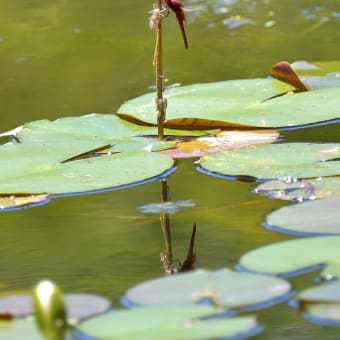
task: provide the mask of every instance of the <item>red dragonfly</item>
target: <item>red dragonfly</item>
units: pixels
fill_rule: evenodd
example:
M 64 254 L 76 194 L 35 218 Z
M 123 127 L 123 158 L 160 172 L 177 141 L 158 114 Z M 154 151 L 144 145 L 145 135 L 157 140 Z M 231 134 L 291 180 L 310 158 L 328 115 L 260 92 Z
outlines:
M 186 49 L 188 49 L 188 42 L 184 26 L 184 23 L 186 19 L 185 14 L 183 8 L 183 6 L 181 2 L 177 0 L 164 0 L 165 3 L 167 7 L 171 9 L 175 14 L 180 27 L 184 43 Z

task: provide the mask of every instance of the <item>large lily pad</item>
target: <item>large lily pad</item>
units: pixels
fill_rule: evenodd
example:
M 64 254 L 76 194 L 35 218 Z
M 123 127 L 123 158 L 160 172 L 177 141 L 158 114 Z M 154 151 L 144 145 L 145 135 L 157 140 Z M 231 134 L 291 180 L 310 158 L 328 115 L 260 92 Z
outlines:
M 296 94 L 292 93 L 295 88 L 278 80 L 272 79 L 252 79 L 250 80 L 235 80 L 204 84 L 198 84 L 171 89 L 165 92 L 165 96 L 168 100 L 166 127 L 179 128 L 208 128 L 217 127 L 221 128 L 260 127 L 271 127 L 275 128 L 294 127 L 332 120 L 340 119 L 339 92 L 337 88 L 330 88 Z M 118 110 L 118 115 L 123 118 L 135 122 L 147 124 L 156 124 L 156 117 L 154 113 L 154 93 L 150 93 L 131 100 L 122 105 Z M 277 96 L 290 91 L 292 94 Z
M 275 199 L 298 201 L 301 202 L 307 200 L 312 200 L 330 197 L 340 197 L 340 176 L 335 176 L 333 177 L 323 177 L 315 179 L 297 180 L 293 179 L 283 180 L 272 180 L 259 184 L 254 190 L 255 193 L 263 194 L 270 198 Z
M 244 338 L 248 336 L 256 334 L 260 329 L 254 317 L 250 316 L 246 317 L 228 318 L 214 318 L 207 320 L 203 320 L 200 318 L 208 317 L 221 311 L 212 306 L 174 305 L 172 306 L 157 306 L 139 307 L 132 310 L 127 310 L 110 313 L 89 320 L 79 325 L 73 335 L 78 339 L 99 339 L 103 340 L 122 339 L 135 339 L 139 338 L 148 339 L 200 339 L 232 337 Z
M 324 324 L 329 324 L 336 325 L 340 326 L 340 282 L 337 281 L 306 289 L 297 295 L 297 300 L 299 303 L 300 310 L 304 313 L 307 318 L 312 321 Z
M 321 237 L 306 238 L 291 240 L 264 246 L 249 252 L 242 256 L 239 261 L 239 267 L 246 270 L 264 273 L 291 276 L 310 270 L 314 270 L 320 268 L 320 266 L 340 257 L 340 236 L 319 236 Z
M 265 222 L 265 225 L 271 229 L 290 233 L 303 234 L 340 234 L 340 198 L 329 198 L 315 201 L 306 202 L 301 204 L 297 204 L 281 208 L 267 215 Z
M 77 117 L 65 117 L 52 121 L 44 119 L 27 123 L 22 126 L 7 132 L 0 134 L 0 136 L 14 136 L 22 142 L 50 142 L 84 141 L 95 140 L 110 144 L 115 139 L 125 137 L 133 137 L 149 135 L 157 136 L 157 128 L 136 125 L 121 119 L 116 115 L 112 114 L 98 114 L 94 113 Z M 170 130 L 166 129 L 165 133 L 171 135 L 188 135 L 192 136 L 205 134 L 207 132 L 196 131 Z
M 340 174 L 340 161 L 330 160 L 339 158 L 340 154 L 340 144 L 324 144 L 302 143 L 287 143 L 285 144 L 274 144 L 251 146 L 235 150 L 227 150 L 213 154 L 207 155 L 201 159 L 199 170 L 206 172 L 211 175 L 231 177 L 230 176 L 248 176 L 258 179 L 287 178 L 311 178 L 315 177 L 336 175 Z
M 220 305 L 227 309 L 240 308 L 258 308 L 266 304 L 270 304 L 286 298 L 290 291 L 290 284 L 282 279 L 260 275 L 247 273 L 239 273 L 226 269 L 213 272 L 202 270 L 170 277 L 156 279 L 142 283 L 128 290 L 125 294 L 123 301 L 128 304 L 147 305 L 186 303 L 199 303 L 203 301 L 209 301 L 214 304 Z
M 48 144 L 28 143 L 30 144 L 14 144 L 6 145 L 0 148 L 0 162 L 2 170 L 0 188 L 0 193 L 38 193 L 67 194 L 115 188 L 135 184 L 144 181 L 151 180 L 172 168 L 173 160 L 168 156 L 141 150 L 112 154 L 108 154 L 104 156 L 81 159 L 67 162 L 63 161 L 69 156 L 74 155 L 73 145 L 60 143 Z M 80 146 L 85 150 L 90 150 L 89 146 L 85 147 L 82 142 Z

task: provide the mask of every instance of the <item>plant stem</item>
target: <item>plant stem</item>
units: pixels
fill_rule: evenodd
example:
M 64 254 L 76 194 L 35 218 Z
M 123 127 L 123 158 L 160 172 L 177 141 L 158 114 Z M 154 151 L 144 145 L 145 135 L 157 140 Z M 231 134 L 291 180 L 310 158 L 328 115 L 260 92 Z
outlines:
M 158 136 L 159 140 L 163 140 L 164 136 L 164 126 L 166 105 L 166 101 L 163 97 L 163 76 L 162 53 L 162 14 L 161 14 L 157 24 L 156 33 L 155 61 L 156 83 L 157 92 L 156 103 L 157 120 L 158 128 Z M 157 0 L 155 8 L 161 13 L 162 10 L 162 0 Z

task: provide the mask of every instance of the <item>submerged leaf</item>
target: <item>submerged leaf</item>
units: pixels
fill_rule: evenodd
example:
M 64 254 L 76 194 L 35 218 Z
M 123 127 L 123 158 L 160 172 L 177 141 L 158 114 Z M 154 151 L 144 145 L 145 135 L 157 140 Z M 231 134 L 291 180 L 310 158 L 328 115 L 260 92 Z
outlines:
M 298 201 L 311 200 L 330 197 L 340 197 L 340 176 L 335 176 L 333 177 L 323 177 L 315 179 L 301 180 L 273 180 L 262 183 L 255 188 L 253 192 L 263 194 L 270 198 L 275 199 Z

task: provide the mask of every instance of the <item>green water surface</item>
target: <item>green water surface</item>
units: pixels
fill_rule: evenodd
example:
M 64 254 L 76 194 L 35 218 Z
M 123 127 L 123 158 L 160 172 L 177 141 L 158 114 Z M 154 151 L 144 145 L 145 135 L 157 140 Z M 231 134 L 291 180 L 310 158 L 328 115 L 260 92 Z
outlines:
M 0 132 L 5 131 L 32 120 L 87 114 L 92 112 L 112 113 L 126 100 L 147 92 L 154 82 L 152 63 L 154 33 L 149 30 L 148 17 L 153 2 L 148 0 L 0 0 Z M 127 288 L 143 280 L 163 275 L 159 254 L 164 248 L 158 214 L 141 214 L 137 206 L 160 201 L 160 185 L 158 181 L 137 187 L 93 195 L 53 199 L 49 204 L 36 208 L 0 213 L 0 294 L 29 289 L 41 279 L 54 279 L 66 292 L 95 292 L 108 297 L 116 303 Z M 187 0 L 189 50 L 185 51 L 174 16 L 169 16 L 164 25 L 164 67 L 167 84 L 179 83 L 183 84 L 265 76 L 273 64 L 281 60 L 331 61 L 340 59 L 340 0 L 255 0 L 251 1 Z M 198 225 L 196 249 L 199 266 L 211 269 L 234 266 L 242 254 L 258 246 L 292 238 L 263 229 L 260 224 L 267 213 L 288 203 L 268 199 L 251 193 L 256 184 L 212 178 L 195 171 L 194 160 L 177 161 L 178 169 L 169 179 L 172 200 L 191 200 L 197 204 L 195 208 L 185 208 L 171 217 L 174 255 L 181 259 L 185 258 L 193 221 Z M 285 303 L 258 313 L 260 321 L 266 328 L 256 339 L 335 339 L 340 333 L 340 329 L 323 327 L 306 322 L 295 310 Z M 340 142 L 340 123 L 333 125 L 282 133 L 282 138 L 287 141 Z M 313 274 L 292 280 L 295 289 L 312 285 Z

